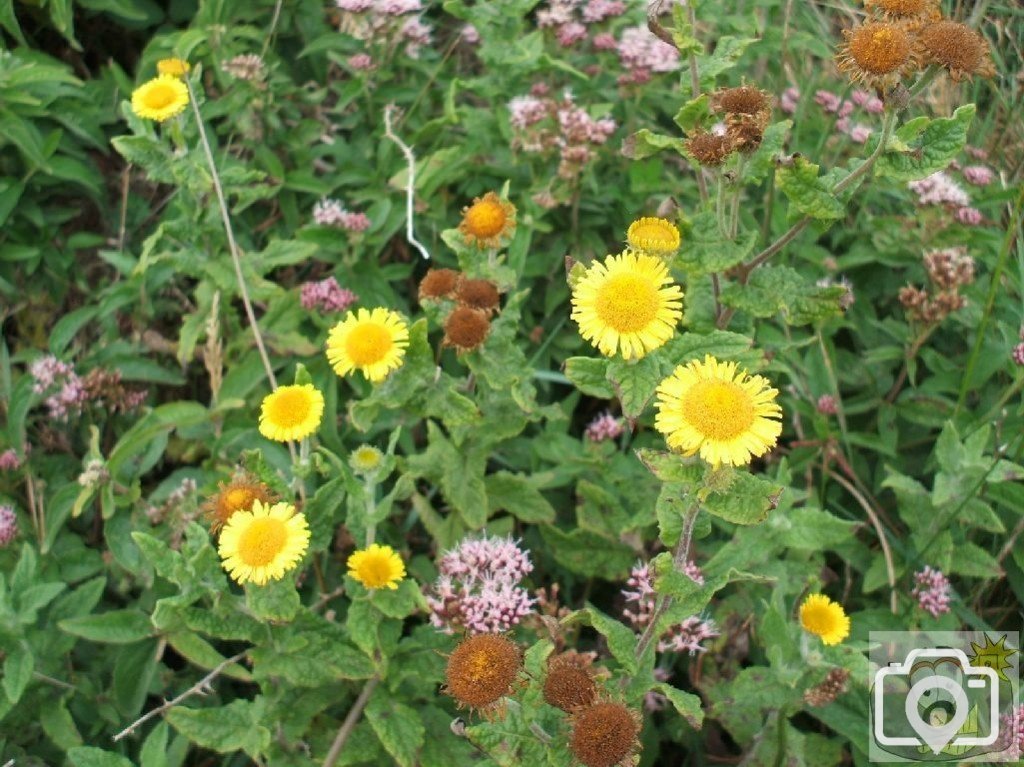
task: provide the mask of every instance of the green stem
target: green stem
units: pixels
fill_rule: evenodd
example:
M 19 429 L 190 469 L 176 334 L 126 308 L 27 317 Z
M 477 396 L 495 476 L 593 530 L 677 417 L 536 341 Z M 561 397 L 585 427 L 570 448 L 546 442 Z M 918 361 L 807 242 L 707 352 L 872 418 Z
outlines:
M 992 314 L 997 294 L 1000 288 L 1001 278 L 1009 258 L 1010 252 L 1020 225 L 1021 216 L 1024 209 L 1024 185 L 1022 185 L 1010 215 L 1009 221 L 995 268 L 991 276 L 989 289 L 983 314 L 978 324 L 975 340 L 962 380 L 957 403 L 953 416 L 954 420 L 964 406 L 984 339 L 984 335 Z

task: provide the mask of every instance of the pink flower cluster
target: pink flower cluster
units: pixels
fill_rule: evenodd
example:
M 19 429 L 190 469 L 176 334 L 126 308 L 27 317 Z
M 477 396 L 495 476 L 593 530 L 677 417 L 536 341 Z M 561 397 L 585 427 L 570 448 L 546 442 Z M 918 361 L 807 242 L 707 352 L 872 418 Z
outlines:
M 1000 717 L 999 739 L 998 744 L 1003 747 L 999 755 L 1011 760 L 1019 760 L 1024 754 L 1024 705 L 1020 705 Z
M 598 23 L 608 18 L 622 15 L 626 10 L 626 4 L 621 0 L 590 0 L 584 4 L 581 0 L 549 0 L 546 7 L 537 12 L 537 22 L 539 27 L 553 29 L 557 40 L 562 47 L 571 47 L 588 37 L 588 25 Z
M 361 212 L 351 212 L 344 208 L 340 201 L 332 198 L 323 198 L 314 205 L 313 214 L 314 222 L 319 225 L 337 227 L 353 233 L 360 233 L 366 231 L 369 227 L 371 222 L 366 214 Z
M 510 629 L 531 613 L 535 600 L 518 584 L 534 569 L 527 552 L 523 551 L 512 538 L 489 537 L 465 539 L 454 549 L 445 553 L 439 561 L 440 576 L 426 599 L 431 610 L 430 623 L 443 632 L 450 634 L 461 627 L 472 633 L 501 633 Z
M 544 154 L 557 152 L 559 156 L 558 176 L 567 181 L 575 181 L 596 155 L 596 147 L 604 145 L 617 127 L 615 121 L 609 118 L 593 119 L 585 109 L 576 105 L 571 94 L 567 91 L 560 100 L 549 97 L 547 86 L 539 85 L 533 88 L 531 95 L 513 98 L 509 103 L 510 122 L 515 131 L 513 146 L 530 153 Z
M 934 617 L 941 615 L 950 611 L 950 582 L 941 571 L 926 566 L 923 570 L 914 574 L 916 584 L 911 594 L 918 599 L 920 607 Z
M 845 100 L 835 93 L 825 90 L 817 90 L 814 101 L 827 113 L 837 115 L 835 129 L 848 136 L 856 143 L 864 144 L 873 133 L 871 126 L 850 120 L 858 106 L 870 115 L 877 115 L 884 112 L 884 102 L 868 92 L 860 90 L 854 91 L 849 100 Z M 795 112 L 800 93 L 796 88 L 789 88 L 784 94 L 782 100 L 782 109 L 790 114 Z
M 111 412 L 128 412 L 141 406 L 147 395 L 147 390 L 129 390 L 121 384 L 121 375 L 119 371 L 109 371 L 97 368 L 91 371 L 84 377 L 80 377 L 71 365 L 60 361 L 51 355 L 36 359 L 29 367 L 29 373 L 34 378 L 33 389 L 36 393 L 44 393 L 59 385 L 60 389 L 44 400 L 51 418 L 64 421 L 71 415 L 77 415 L 89 404 L 107 408 Z
M 918 195 L 918 205 L 939 205 L 953 209 L 954 217 L 959 223 L 970 226 L 977 226 L 983 222 L 983 214 L 971 205 L 970 197 L 966 190 L 945 171 L 939 171 L 918 181 L 909 182 L 908 187 Z M 977 172 L 972 174 L 975 179 L 981 179 L 981 174 Z
M 645 629 L 654 616 L 656 598 L 650 566 L 645 563 L 638 563 L 632 570 L 626 584 L 628 588 L 621 591 L 627 603 L 623 610 L 623 617 L 638 631 Z M 663 633 L 658 642 L 657 647 L 658 652 L 686 652 L 691 655 L 706 651 L 700 644 L 705 640 L 719 635 L 713 620 L 696 616 L 691 616 L 682 622 L 671 627 Z M 703 585 L 705 581 L 701 570 L 694 562 L 688 561 L 684 568 L 685 574 L 697 584 Z
M 622 419 L 614 416 L 607 412 L 593 419 L 586 428 L 584 434 L 585 438 L 592 442 L 599 442 L 607 440 L 615 440 L 622 434 L 624 429 Z
M 334 275 L 319 281 L 311 281 L 304 283 L 301 287 L 301 305 L 308 310 L 317 310 L 325 313 L 344 312 L 359 299 L 354 292 L 345 288 L 341 288 Z
M 0 454 L 0 471 L 14 471 L 21 467 L 21 461 L 14 448 L 9 448 L 1 453 Z
M 0 547 L 6 547 L 13 541 L 17 534 L 18 530 L 17 517 L 12 507 L 5 505 L 0 505 Z
M 404 43 L 404 53 L 413 58 L 418 57 L 420 48 L 432 43 L 432 28 L 418 16 L 408 18 L 408 14 L 418 14 L 424 11 L 421 0 L 335 0 L 336 7 L 347 15 L 341 21 L 341 29 L 359 40 L 383 40 L 390 49 Z M 365 71 L 366 66 L 357 66 L 350 60 L 349 64 L 358 70 Z M 365 64 L 365 60 L 359 59 L 357 64 Z
M 677 49 L 656 37 L 645 25 L 626 28 L 619 39 L 617 51 L 621 64 L 628 71 L 619 78 L 620 84 L 641 84 L 650 80 L 652 73 L 661 73 L 674 71 L 679 68 L 679 53 Z
M 973 166 L 968 166 L 963 168 L 962 173 L 966 181 L 972 185 L 981 186 L 988 186 L 994 179 L 994 173 L 992 169 L 983 165 L 977 165 Z

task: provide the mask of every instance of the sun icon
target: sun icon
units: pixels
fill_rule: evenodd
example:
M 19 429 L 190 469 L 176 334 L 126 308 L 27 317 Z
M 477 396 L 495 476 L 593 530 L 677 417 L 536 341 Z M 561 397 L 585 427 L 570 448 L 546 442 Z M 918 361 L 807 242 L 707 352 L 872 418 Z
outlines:
M 978 667 L 988 667 L 995 671 L 1001 680 L 1010 681 L 1004 671 L 1013 667 L 1007 660 L 1018 652 L 1016 649 L 1005 647 L 1006 635 L 1001 637 L 994 644 L 988 635 L 984 634 L 985 644 L 981 645 L 972 641 L 971 648 L 973 655 L 971 655 L 971 665 Z

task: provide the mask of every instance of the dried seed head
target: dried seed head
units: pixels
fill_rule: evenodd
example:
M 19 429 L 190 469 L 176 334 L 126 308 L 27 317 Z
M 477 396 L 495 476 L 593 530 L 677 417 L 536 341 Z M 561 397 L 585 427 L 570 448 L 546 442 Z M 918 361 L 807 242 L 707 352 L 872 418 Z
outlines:
M 419 288 L 419 299 L 421 303 L 425 300 L 435 300 L 452 297 L 460 277 L 460 273 L 452 269 L 430 269 L 421 281 Z
M 831 670 L 824 681 L 820 684 L 805 691 L 804 696 L 805 702 L 812 706 L 819 707 L 827 705 L 832 702 L 841 694 L 845 692 L 850 674 L 846 669 L 836 668 Z
M 852 30 L 844 30 L 845 43 L 841 47 L 837 57 L 838 68 L 849 76 L 852 81 L 864 84 L 865 86 L 887 90 L 895 85 L 903 75 L 909 74 L 917 69 L 919 58 L 914 38 L 905 26 L 887 22 L 868 22 Z
M 488 280 L 480 279 L 462 279 L 456 289 L 455 298 L 461 305 L 482 310 L 489 313 L 497 310 L 500 299 L 500 295 L 495 285 Z
M 985 38 L 964 24 L 948 20 L 942 20 L 924 27 L 919 34 L 923 45 L 927 63 L 936 63 L 946 69 L 953 80 L 959 82 L 976 74 L 985 77 L 994 77 L 996 73 L 990 54 L 989 46 Z
M 864 0 L 865 9 L 876 9 L 881 12 L 884 17 L 890 19 L 903 19 L 934 18 L 940 15 L 938 0 Z
M 633 751 L 637 744 L 637 737 L 640 727 L 640 716 L 620 704 L 612 702 L 601 702 L 579 711 L 573 715 L 570 748 L 575 757 L 586 767 L 614 767 L 624 761 Z
M 712 96 L 710 103 L 712 108 L 716 113 L 755 116 L 770 109 L 770 99 L 767 93 L 753 86 L 745 85 L 737 87 L 717 90 Z
M 278 500 L 277 495 L 271 491 L 269 487 L 252 476 L 242 472 L 226 484 L 222 482 L 218 484 L 218 492 L 203 504 L 203 510 L 210 522 L 211 533 L 217 533 L 237 511 L 249 511 L 257 500 L 269 506 Z
M 543 689 L 544 700 L 550 704 L 566 712 L 571 712 L 590 705 L 594 702 L 597 692 L 592 673 L 584 656 L 573 653 L 552 657 L 548 663 L 548 670 Z
M 459 306 L 452 311 L 445 323 L 444 329 L 445 333 L 443 343 L 448 346 L 454 347 L 460 354 L 471 351 L 482 345 L 488 336 L 490 328 L 490 322 L 486 312 L 465 306 Z
M 708 132 L 700 132 L 695 134 L 685 141 L 685 146 L 690 155 L 700 164 L 704 166 L 720 166 L 735 149 L 733 139 L 727 135 L 719 135 Z
M 763 139 L 767 121 L 756 115 L 734 114 L 726 117 L 726 127 L 727 135 L 732 141 L 738 152 L 749 153 L 755 151 L 760 145 Z
M 509 694 L 522 668 L 522 656 L 518 646 L 504 636 L 492 634 L 481 634 L 467 638 L 456 647 L 447 664 L 444 692 L 454 698 L 460 705 L 485 713 L 493 711 L 505 695 Z

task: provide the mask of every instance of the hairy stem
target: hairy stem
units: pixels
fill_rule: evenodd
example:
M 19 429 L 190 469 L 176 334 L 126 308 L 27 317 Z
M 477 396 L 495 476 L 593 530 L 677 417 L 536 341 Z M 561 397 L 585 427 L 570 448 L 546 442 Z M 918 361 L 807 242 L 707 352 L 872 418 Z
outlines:
M 323 767 L 333 767 L 339 757 L 346 742 L 357 723 L 374 690 L 380 682 L 380 677 L 375 675 L 368 680 L 353 705 L 339 729 L 327 755 L 323 763 Z

